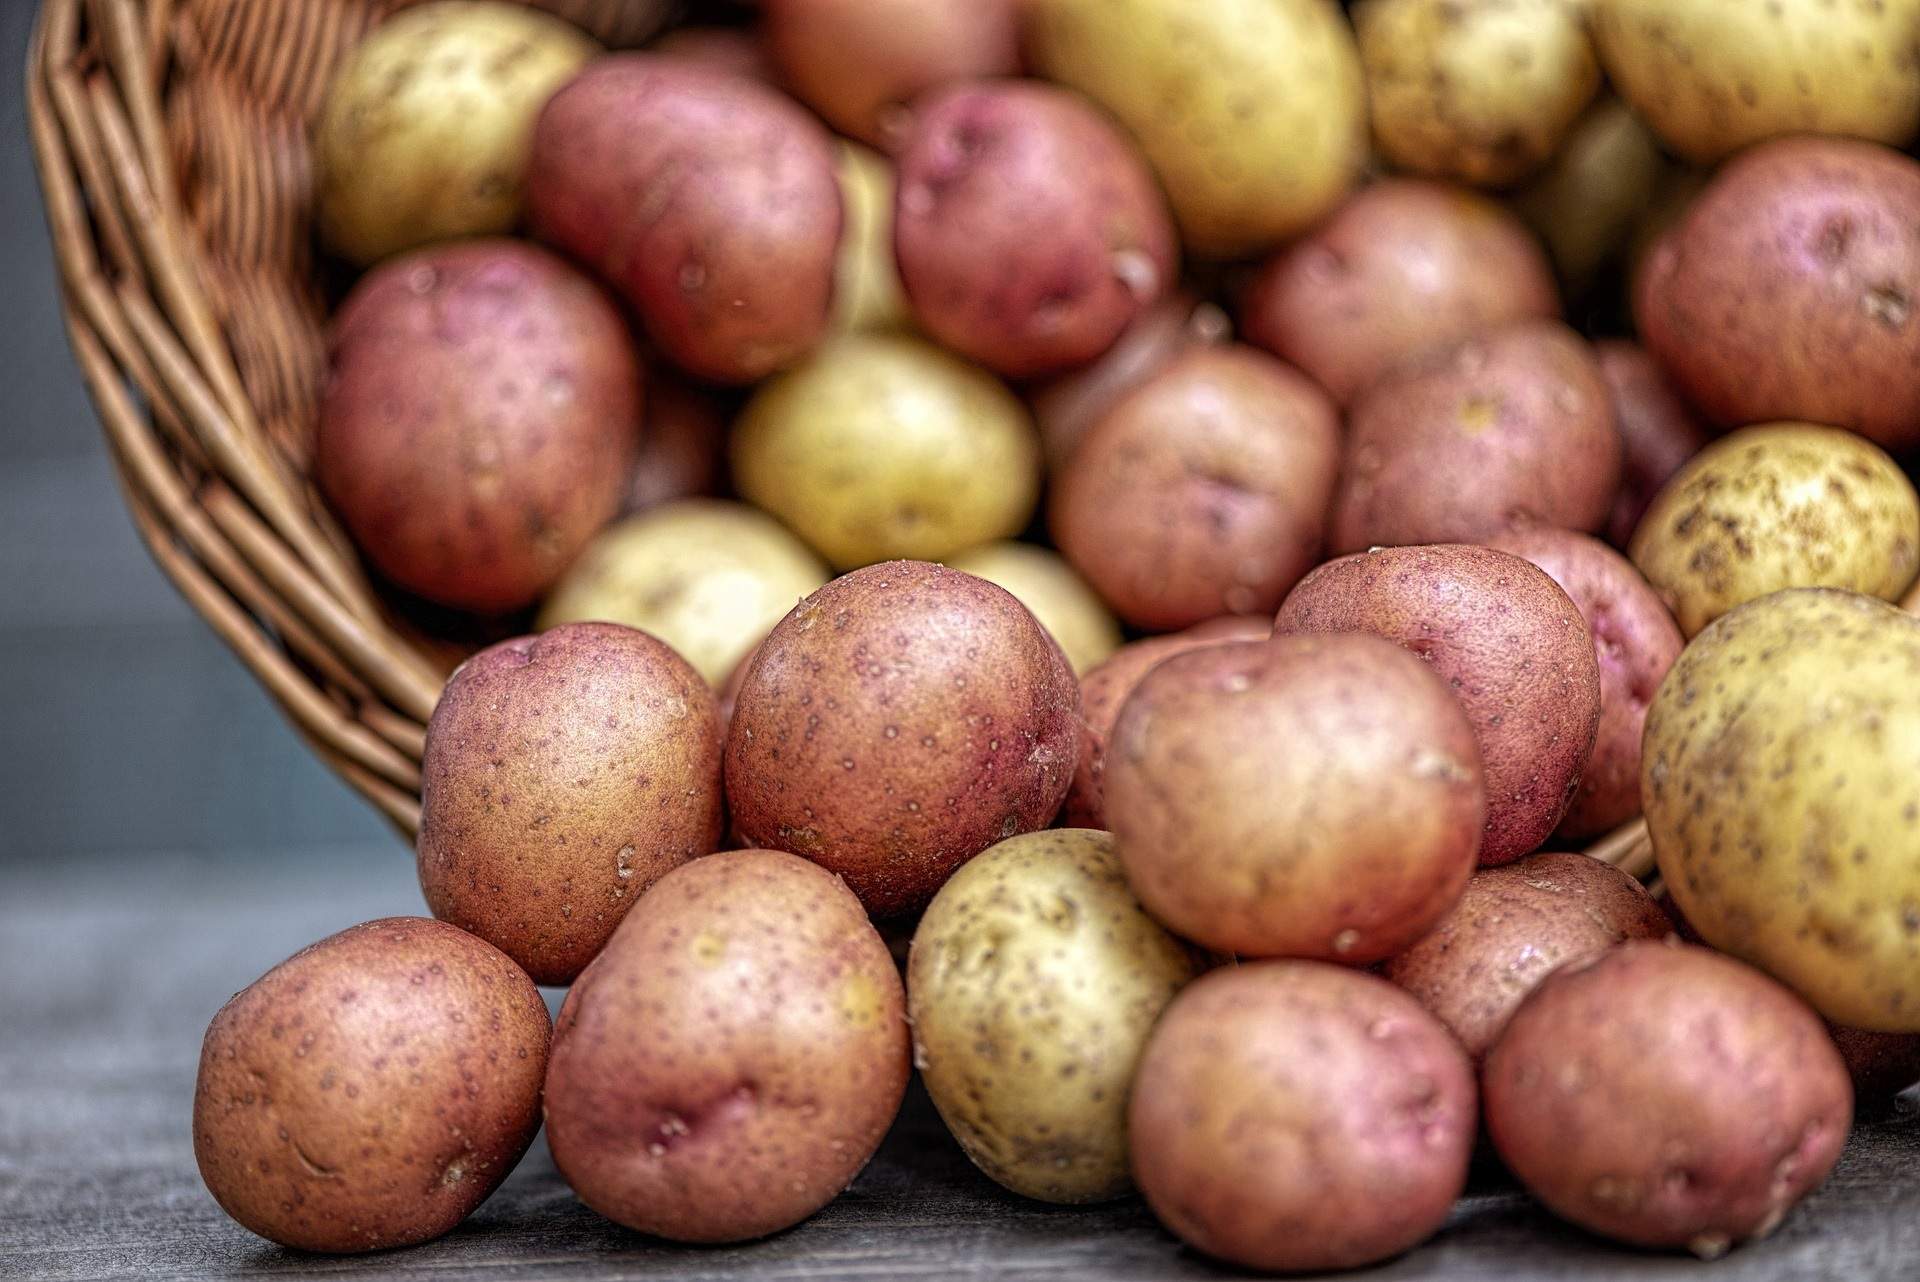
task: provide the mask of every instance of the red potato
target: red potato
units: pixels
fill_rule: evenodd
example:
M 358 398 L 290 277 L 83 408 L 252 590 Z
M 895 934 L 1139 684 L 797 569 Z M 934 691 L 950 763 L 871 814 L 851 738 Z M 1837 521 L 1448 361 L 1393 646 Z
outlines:
M 1606 526 L 1607 541 L 1624 550 L 1654 498 L 1678 469 L 1708 444 L 1708 434 L 1662 369 L 1642 347 L 1624 340 L 1597 340 L 1593 354 L 1608 389 L 1623 447 L 1621 485 Z
M 720 490 L 725 467 L 725 424 L 720 407 L 712 396 L 668 372 L 656 371 L 649 378 L 643 435 L 622 506 L 622 515 L 638 512 L 677 498 L 714 495 Z
M 1854 1087 L 1857 1108 L 1886 1109 L 1897 1096 L 1920 1080 L 1920 1034 L 1880 1032 L 1828 1023 L 1828 1030 L 1845 1064 Z
M 690 60 L 724 73 L 773 85 L 778 85 L 780 75 L 765 40 L 754 28 L 692 25 L 675 28 L 662 34 L 648 46 L 651 52 Z

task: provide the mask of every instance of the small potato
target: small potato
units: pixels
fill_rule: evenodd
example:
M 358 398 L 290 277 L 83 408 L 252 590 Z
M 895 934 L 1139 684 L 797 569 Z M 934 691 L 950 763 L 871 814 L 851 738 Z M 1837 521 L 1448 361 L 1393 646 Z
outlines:
M 1198 1250 L 1248 1269 L 1295 1272 L 1348 1269 L 1390 1258 L 1438 1231 L 1464 1187 L 1475 1133 L 1475 1085 L 1467 1058 L 1442 1027 L 1403 992 L 1369 975 L 1311 961 L 1268 961 L 1215 970 L 1182 990 L 1157 1025 L 1142 1059 L 1130 1102 L 1129 1127 L 1134 1176 L 1154 1213 L 1176 1234 Z
M 650 52 L 687 59 L 735 76 L 777 85 L 780 77 L 766 42 L 755 29 L 743 27 L 690 25 L 675 28 L 663 33 L 648 46 Z
M 1147 915 L 1129 890 L 1109 834 L 1082 828 L 1029 833 L 997 844 L 964 865 L 933 899 L 914 934 L 907 969 L 909 1010 L 920 1077 L 949 1128 L 978 1168 L 1013 1192 L 1045 1201 L 1082 1204 L 1121 1196 L 1130 1190 L 1126 1128 L 1127 1095 L 1147 1036 L 1167 1003 L 1199 970 L 1194 954 Z
M 1606 539 L 1616 547 L 1626 548 L 1648 507 L 1675 472 L 1708 444 L 1708 434 L 1658 364 L 1638 345 L 1622 340 L 1599 340 L 1594 345 L 1594 355 L 1602 377 L 1607 384 L 1623 449 L 1622 483 L 1606 528 Z
M 1859 1111 L 1888 1109 L 1896 1097 L 1920 1081 L 1920 1033 L 1884 1033 L 1830 1024 L 1828 1030 L 1846 1066 L 1854 1087 L 1856 1106 Z
M 1041 467 L 1038 440 L 1028 412 L 998 379 L 922 340 L 904 335 L 864 333 L 838 337 L 799 367 L 759 388 L 735 425 L 730 456 L 740 495 L 781 519 L 837 568 L 848 569 L 892 558 L 940 559 L 978 544 L 1011 537 L 1025 527 L 1037 503 Z
M 1898 465 L 1880 449 L 1850 432 L 1808 424 L 1780 423 L 1744 429 L 1714 442 L 1675 473 L 1642 518 L 1629 549 L 1634 563 L 1670 604 L 1682 631 L 1690 638 L 1734 606 L 1789 587 L 1840 587 L 1897 600 L 1920 572 L 1920 498 Z
M 776 851 L 744 850 L 701 858 L 665 876 L 648 892 L 567 996 L 556 1027 L 544 1102 L 548 1141 L 560 1172 L 586 1205 L 628 1228 L 679 1242 L 720 1243 L 763 1237 L 806 1219 L 839 1195 L 866 1164 L 898 1112 L 911 1068 L 901 980 L 886 946 L 839 879 L 798 858 Z
M 666 643 L 717 689 L 740 661 L 798 601 L 827 582 L 827 568 L 801 543 L 770 517 L 746 505 L 715 499 L 687 499 L 662 505 L 606 528 L 571 567 L 540 610 L 539 627 L 544 630 L 568 622 L 605 621 L 640 629 Z
M 1625 103 L 1607 95 L 1585 113 L 1544 169 L 1512 198 L 1515 211 L 1543 241 L 1560 276 L 1576 294 L 1585 291 L 1608 264 L 1623 255 L 1642 214 L 1651 203 L 1669 167 L 1654 136 Z
M 1338 463 L 1338 414 L 1324 393 L 1298 372 L 1252 348 L 1229 345 L 1185 351 L 1119 400 L 1078 444 L 1052 491 L 1047 519 L 1057 546 L 1122 618 L 1146 630 L 1176 629 L 1224 614 L 1265 612 L 1315 561 Z
M 1463 189 L 1415 179 L 1387 179 L 1362 188 L 1312 233 L 1277 253 L 1260 272 L 1242 304 L 1242 329 L 1247 340 L 1299 366 L 1345 406 L 1405 360 L 1525 319 L 1557 319 L 1561 304 L 1551 268 L 1535 239 L 1513 215 L 1489 199 Z
M 1400 169 L 1486 186 L 1508 186 L 1530 175 L 1555 153 L 1598 90 L 1601 75 L 1585 25 L 1585 0 L 1360 0 L 1352 16 L 1368 90 L 1375 143 L 1384 157 Z
M 244 1227 L 279 1244 L 307 1251 L 346 1253 L 400 1247 L 438 1238 L 468 1217 L 512 1171 L 539 1129 L 541 1089 L 551 1034 L 546 1007 L 530 979 L 499 950 L 451 926 L 421 918 L 388 918 L 356 926 L 315 943 L 275 967 L 227 1002 L 206 1031 L 195 1092 L 192 1143 L 202 1179 L 223 1209 Z
M 835 333 L 868 330 L 881 331 L 902 329 L 911 325 L 911 314 L 899 278 L 893 240 L 895 173 L 891 161 L 857 143 L 839 143 L 837 172 L 846 222 L 837 257 L 830 329 Z
M 1031 544 L 1010 541 L 984 545 L 948 559 L 949 566 L 1002 587 L 1028 608 L 1059 645 L 1076 675 L 1100 663 L 1119 647 L 1122 639 L 1117 622 L 1083 579 L 1053 551 Z
M 1851 1121 L 1852 1096 L 1845 1067 L 1818 1018 L 1788 991 L 1737 961 L 1676 941 L 1624 943 L 1593 960 L 1564 967 L 1545 980 L 1519 1008 L 1487 1058 L 1483 1080 L 1485 1120 L 1495 1147 L 1512 1172 L 1552 1211 L 1592 1231 L 1643 1247 L 1688 1249 L 1705 1258 L 1718 1257 L 1739 1241 L 1770 1234 L 1791 1207 L 1825 1179 L 1841 1152 Z
M 417 857 L 423 893 L 434 914 L 495 944 L 543 984 L 567 984 L 597 954 L 640 894 L 666 870 L 716 849 L 721 834 L 720 729 L 713 693 L 692 668 L 668 647 L 644 633 L 610 623 L 576 623 L 494 645 L 456 670 L 427 725 Z
M 661 367 L 649 372 L 643 432 L 621 511 L 627 515 L 677 499 L 709 495 L 719 492 L 725 467 L 725 424 L 720 407 L 712 396 Z

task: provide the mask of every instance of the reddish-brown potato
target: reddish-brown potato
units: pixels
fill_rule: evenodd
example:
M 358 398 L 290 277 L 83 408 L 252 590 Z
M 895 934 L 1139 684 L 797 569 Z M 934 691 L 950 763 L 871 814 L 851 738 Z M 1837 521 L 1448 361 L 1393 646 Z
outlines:
M 649 377 L 644 432 L 623 501 L 622 514 L 637 512 L 677 498 L 712 495 L 719 492 L 725 467 L 725 424 L 720 407 L 712 395 L 665 371 L 656 371 Z
M 1558 322 L 1528 321 L 1417 359 L 1373 386 L 1353 407 L 1329 529 L 1330 550 L 1350 553 L 1374 546 L 1479 540 L 1515 523 L 1529 521 L 1591 531 L 1605 522 L 1619 485 L 1622 449 L 1605 384 L 1585 342 Z
M 231 999 L 211 1021 L 203 1046 L 194 1101 L 193 1148 L 203 1180 L 222 1208 L 247 1229 L 284 1245 L 307 1251 L 358 1252 L 410 1245 L 442 1235 L 467 1217 L 510 1173 L 538 1130 L 541 1089 L 551 1034 L 546 1007 L 530 979 L 497 949 L 451 926 L 423 918 L 391 918 L 364 923 L 321 940 L 281 963 Z
M 1837 138 L 1795 137 L 1760 144 L 1730 160 L 1646 257 L 1635 283 L 1634 316 L 1643 342 L 1689 399 L 1711 420 L 1729 426 L 1776 420 L 1798 420 L 1849 428 L 1892 450 L 1920 442 L 1920 163 L 1878 144 Z
M 1685 1247 L 1706 1258 L 1721 1255 L 1736 1242 L 1770 1233 L 1793 1205 L 1825 1179 L 1839 1154 L 1851 1122 L 1852 1094 L 1845 1066 L 1817 1015 L 1789 991 L 1741 962 L 1675 941 L 1627 941 L 1594 960 L 1564 967 L 1544 981 L 1520 1007 L 1487 1058 L 1483 1080 L 1485 1118 L 1493 1143 L 1513 1173 L 1552 1211 L 1595 1232 L 1646 1247 Z
M 1708 434 L 1659 365 L 1636 343 L 1608 338 L 1594 343 L 1594 356 L 1607 387 L 1623 448 L 1621 484 L 1605 528 L 1609 543 L 1624 549 L 1654 498 L 1679 468 L 1708 444 Z
M 649 51 L 693 61 L 717 71 L 770 84 L 778 84 L 780 75 L 766 41 L 756 29 L 747 27 L 689 25 L 675 28 L 664 33 L 650 44 Z
M 1920 1034 L 1882 1032 L 1832 1024 L 1829 1020 L 1828 1029 L 1846 1066 L 1853 1084 L 1857 1109 L 1885 1109 L 1900 1094 L 1920 1080 Z
M 1486 197 L 1464 188 L 1416 179 L 1387 179 L 1362 188 L 1314 231 L 1268 260 L 1242 302 L 1241 327 L 1246 339 L 1301 367 L 1344 406 L 1407 359 L 1527 319 L 1557 319 L 1561 305 L 1552 269 L 1539 243 L 1513 213 Z
M 490 647 L 456 670 L 429 721 L 422 773 L 422 810 L 417 852 L 422 889 L 433 913 L 501 947 L 542 984 L 569 983 L 598 952 L 645 888 L 670 868 L 715 849 L 721 832 L 720 728 L 714 695 L 699 674 L 670 648 L 644 632 L 609 623 L 570 623 Z
M 331 370 L 316 424 L 315 480 L 367 558 L 393 583 L 439 604 L 483 612 L 513 611 L 534 601 L 617 508 L 641 431 L 641 370 L 619 311 L 592 282 L 556 257 L 521 241 L 484 239 L 432 247 L 390 261 L 365 276 L 336 316 L 330 344 Z
M 1239 1265 L 1267 1271 L 1318 1271 L 1358 1267 L 1396 1255 L 1436 1232 L 1464 1187 L 1475 1130 L 1475 1089 L 1471 1066 L 1453 1038 L 1406 994 L 1369 975 L 1319 962 L 1266 961 L 1213 971 L 1182 990 L 1156 1025 L 1137 1074 L 1130 1103 L 1129 1128 L 1134 1176 L 1154 1213 L 1178 1236 L 1201 1251 Z
M 1225 614 L 1262 613 L 1272 608 L 1316 560 L 1339 459 L 1338 413 L 1323 393 L 1300 373 L 1253 348 L 1228 345 L 1185 351 L 1116 403 L 1082 440 L 1056 481 L 1049 503 L 1049 524 L 1059 549 L 1123 618 L 1146 630 L 1172 630 Z
M 1595 742 L 1600 714 L 1600 683 L 1592 636 L 1575 603 L 1545 572 L 1510 554 L 1468 544 L 1383 549 L 1333 560 L 1310 574 L 1290 593 L 1276 617 L 1275 634 L 1364 631 L 1395 641 L 1425 659 L 1460 698 L 1474 727 L 1485 772 L 1488 806 L 1480 854 L 1481 865 L 1505 864 L 1538 848 L 1556 827 L 1573 799 Z
M 565 999 L 556 1028 L 545 1099 L 546 1130 L 556 1166 L 584 1203 L 626 1227 L 678 1241 L 712 1243 L 758 1238 L 804 1220 L 836 1197 L 865 1165 L 899 1110 L 911 1066 L 903 987 L 893 960 L 853 895 L 831 874 L 782 851 L 748 850 L 705 857 L 668 874 L 649 891 Z
M 625 294 L 651 337 L 674 362 L 701 377 L 730 382 L 751 382 L 798 359 L 826 333 L 843 214 L 831 137 L 796 104 L 765 85 L 669 54 L 620 54 L 598 59 L 550 100 L 536 127 L 528 179 L 530 222 L 539 236 L 599 270 Z
M 805 600 L 761 643 L 741 681 L 726 742 L 725 785 L 735 829 L 746 844 L 795 851 L 840 874 L 876 918 L 922 908 L 956 867 L 990 844 L 1052 822 L 1071 780 L 1078 747 L 1078 686 L 1059 648 L 1016 598 L 982 579 L 923 562 L 899 561 L 871 566 L 839 578 Z

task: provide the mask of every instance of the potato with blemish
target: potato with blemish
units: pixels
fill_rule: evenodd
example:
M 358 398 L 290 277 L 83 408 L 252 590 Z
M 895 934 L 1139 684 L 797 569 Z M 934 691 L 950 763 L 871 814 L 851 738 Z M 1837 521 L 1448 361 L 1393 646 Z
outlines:
M 844 141 L 839 144 L 837 172 L 845 215 L 845 227 L 838 252 L 830 328 L 835 333 L 866 330 L 887 331 L 909 327 L 912 317 L 899 278 L 893 235 L 896 176 L 892 161 L 865 147 Z
M 1055 551 L 1032 544 L 1007 541 L 980 546 L 948 559 L 948 566 L 1003 587 L 1025 606 L 1057 642 L 1076 674 L 1084 673 L 1107 658 L 1122 642 L 1119 625 L 1087 583 Z
M 1575 294 L 1585 291 L 1608 265 L 1624 254 L 1638 222 L 1670 167 L 1656 139 L 1627 105 L 1608 95 L 1588 109 L 1541 172 L 1512 197 L 1513 210 L 1542 239 L 1560 277 Z
M 202 1179 L 225 1211 L 252 1232 L 298 1250 L 339 1253 L 379 1250 L 424 1242 L 449 1231 L 476 1209 L 511 1172 L 539 1129 L 541 1088 L 549 1050 L 550 1023 L 545 1005 L 530 979 L 501 951 L 447 924 L 419 917 L 368 921 L 322 940 L 276 966 L 227 1002 L 206 1030 L 193 1108 L 193 1146 Z
M 1625 550 L 1650 504 L 1674 473 L 1708 444 L 1708 433 L 1659 365 L 1638 345 L 1622 340 L 1600 340 L 1594 343 L 1594 357 L 1608 389 L 1623 448 L 1621 485 L 1604 534 L 1614 546 Z
M 907 972 L 909 1013 L 920 1076 L 950 1130 L 977 1167 L 1012 1191 L 1049 1202 L 1084 1203 L 1119 1197 L 1130 1190 L 1125 1110 L 1135 1068 L 1153 1023 L 1178 990 L 1199 971 L 1193 952 L 1146 914 L 1129 889 L 1109 834 L 1082 828 L 1024 834 L 997 844 L 964 865 L 933 899 L 914 933 Z

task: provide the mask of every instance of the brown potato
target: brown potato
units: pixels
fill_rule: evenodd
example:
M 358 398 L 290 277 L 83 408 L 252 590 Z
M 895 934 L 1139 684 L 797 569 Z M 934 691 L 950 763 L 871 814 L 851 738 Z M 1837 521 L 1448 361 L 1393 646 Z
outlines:
M 309 1251 L 358 1252 L 410 1245 L 442 1235 L 468 1216 L 510 1174 L 536 1133 L 551 1030 L 546 1008 L 532 981 L 499 950 L 451 926 L 422 918 L 391 918 L 355 925 L 288 958 L 227 1002 L 206 1030 L 194 1100 L 193 1145 L 201 1176 L 221 1207 L 246 1228 L 283 1245 Z
M 691 25 L 674 28 L 663 33 L 648 46 L 649 51 L 694 61 L 712 69 L 738 77 L 778 85 L 780 75 L 766 41 L 755 28 L 712 25 Z
M 751 382 L 796 361 L 826 333 L 843 214 L 831 139 L 799 106 L 767 86 L 668 54 L 621 54 L 598 59 L 550 100 L 536 127 L 528 184 L 530 221 L 537 235 L 601 271 L 633 305 L 649 335 L 674 362 L 700 377 L 726 382 Z
M 804 1220 L 836 1197 L 865 1165 L 898 1112 L 911 1066 L 900 973 L 858 903 L 837 878 L 788 853 L 749 849 L 702 858 L 671 872 L 645 894 L 601 955 L 575 984 L 560 1012 L 546 1086 L 545 1117 L 555 1165 L 584 1203 L 624 1226 L 679 1242 L 717 1243 L 762 1237 Z
M 1538 241 L 1510 211 L 1471 190 L 1417 179 L 1386 179 L 1360 189 L 1315 230 L 1269 259 L 1242 301 L 1241 326 L 1246 339 L 1301 367 L 1344 406 L 1405 360 L 1523 320 L 1558 318 L 1561 304 L 1553 273 Z
M 1228 613 L 1260 613 L 1272 608 L 1317 557 L 1339 449 L 1338 413 L 1325 395 L 1304 376 L 1253 348 L 1231 345 L 1185 351 L 1114 405 L 1078 445 L 1050 496 L 1048 519 L 1057 546 L 1120 616 L 1143 629 L 1170 630 Z
M 1396 1255 L 1436 1232 L 1464 1187 L 1475 1133 L 1475 1086 L 1468 1060 L 1444 1029 L 1403 992 L 1367 974 L 1310 961 L 1269 961 L 1216 970 L 1183 989 L 1156 1026 L 1135 1081 L 1128 1115 L 1134 1175 L 1152 1210 L 1178 1236 L 1201 1251 L 1238 1265 L 1268 1271 L 1316 1271 L 1357 1267 Z
M 1275 634 L 1364 631 L 1395 641 L 1427 660 L 1459 697 L 1475 730 L 1484 768 L 1488 803 L 1479 859 L 1483 866 L 1509 862 L 1539 847 L 1556 828 L 1575 795 L 1596 739 L 1600 710 L 1600 683 L 1592 636 L 1575 603 L 1544 572 L 1511 554 L 1465 545 L 1381 549 L 1334 560 L 1314 571 L 1291 592 L 1276 617 Z
M 429 722 L 422 771 L 422 809 L 417 855 L 423 893 L 434 914 L 494 943 L 543 984 L 567 984 L 598 953 L 638 896 L 666 870 L 715 849 L 721 832 L 720 731 L 714 695 L 695 670 L 664 644 L 644 633 L 610 623 L 573 623 L 483 650 L 454 673 Z
M 1624 549 L 1656 494 L 1679 468 L 1708 444 L 1707 432 L 1660 367 L 1639 345 L 1623 340 L 1598 340 L 1592 349 L 1602 377 L 1607 385 L 1623 449 L 1621 485 L 1606 527 L 1606 537 L 1614 546 Z
M 586 277 L 533 245 L 507 240 L 475 240 L 421 250 L 390 261 L 364 277 L 335 317 L 330 344 L 330 374 L 316 424 L 314 474 L 323 494 L 374 567 L 400 587 L 441 604 L 474 611 L 507 612 L 532 603 L 618 507 L 641 431 L 641 371 L 624 323 L 614 305 Z
M 1554 1212 L 1594 1232 L 1645 1247 L 1686 1248 L 1711 1259 L 1747 1238 L 1764 1236 L 1832 1170 L 1850 1127 L 1852 1096 L 1844 1064 L 1817 1016 L 1787 990 L 1735 960 L 1675 940 L 1626 942 L 1590 961 L 1566 966 L 1544 981 L 1520 1007 L 1487 1058 L 1483 1082 L 1485 1118 L 1493 1143 L 1513 1173 Z
M 720 491 L 725 469 L 725 424 L 720 407 L 711 395 L 661 368 L 649 373 L 642 437 L 622 506 L 622 514 L 633 514 L 675 499 L 715 495 Z
M 847 574 L 806 599 L 762 642 L 741 682 L 726 744 L 725 784 L 734 827 L 746 844 L 802 853 L 842 877 L 876 918 L 913 911 L 925 905 L 956 867 L 994 842 L 1048 825 L 1059 809 L 1076 761 L 1079 710 L 1077 685 L 1061 651 L 1028 611 L 1004 590 L 969 575 L 922 562 L 889 562 Z
M 1373 386 L 1352 408 L 1341 477 L 1333 502 L 1328 539 L 1333 552 L 1355 552 L 1371 546 L 1481 540 L 1516 523 L 1535 522 L 1592 532 L 1605 522 L 1619 484 L 1622 450 L 1605 385 L 1586 343 L 1559 322 L 1529 321 L 1418 359 Z
M 1920 1033 L 1887 1033 L 1828 1023 L 1828 1030 L 1846 1066 L 1854 1088 L 1857 1110 L 1884 1110 L 1899 1095 L 1920 1080 Z

